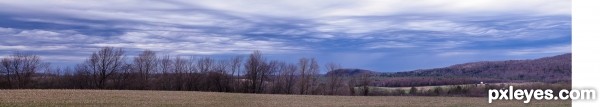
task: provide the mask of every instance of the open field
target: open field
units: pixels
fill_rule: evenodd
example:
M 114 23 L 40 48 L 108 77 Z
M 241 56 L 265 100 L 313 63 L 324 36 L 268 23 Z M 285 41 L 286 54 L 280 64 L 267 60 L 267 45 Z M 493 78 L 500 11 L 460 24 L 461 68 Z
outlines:
M 199 106 L 203 107 L 212 106 L 220 106 L 237 107 L 242 106 L 263 107 L 300 106 L 310 107 L 319 106 L 338 106 L 353 107 L 376 106 L 380 107 L 385 106 L 453 106 L 457 107 L 468 106 L 476 106 L 480 107 L 485 106 L 509 106 L 513 107 L 522 106 L 542 106 L 546 107 L 553 106 L 570 106 L 570 101 L 533 101 L 529 104 L 523 104 L 522 101 L 495 101 L 491 104 L 487 104 L 487 98 L 477 97 L 431 97 L 409 96 L 332 96 L 306 95 L 284 95 L 262 94 L 249 94 L 227 93 L 179 91 L 148 91 L 126 90 L 0 90 L 0 106 Z
M 443 90 L 448 91 L 448 90 L 457 86 L 460 86 L 464 88 L 467 87 L 475 87 L 479 88 L 484 89 L 486 85 L 493 85 L 497 87 L 501 87 L 508 88 L 509 86 L 520 87 L 542 86 L 544 87 L 535 87 L 538 88 L 542 88 L 540 89 L 549 88 L 559 88 L 570 87 L 570 84 L 565 84 L 557 83 L 553 84 L 551 83 L 531 82 L 526 82 L 522 83 L 490 83 L 485 85 L 477 84 L 473 84 L 453 85 L 449 85 L 429 86 L 417 86 L 414 88 L 420 91 L 425 91 L 432 90 L 437 87 L 441 88 Z M 409 91 L 412 87 L 380 87 L 370 86 L 369 89 L 373 92 L 384 93 L 384 95 L 395 95 L 399 92 L 401 92 L 408 93 Z M 362 90 L 362 87 L 355 87 L 356 90 Z
M 415 88 L 419 90 L 428 90 L 432 89 L 436 87 L 440 87 L 444 89 L 451 87 L 460 86 L 465 87 L 469 85 L 475 85 L 479 87 L 484 87 L 484 85 L 474 84 L 466 84 L 462 85 L 449 85 L 431 86 L 416 86 Z M 520 86 L 536 84 L 544 84 L 546 83 L 534 82 L 527 82 L 523 83 L 490 83 L 486 85 L 502 85 L 507 87 L 510 86 Z M 395 89 L 410 90 L 411 87 L 376 87 L 378 88 L 394 90 Z

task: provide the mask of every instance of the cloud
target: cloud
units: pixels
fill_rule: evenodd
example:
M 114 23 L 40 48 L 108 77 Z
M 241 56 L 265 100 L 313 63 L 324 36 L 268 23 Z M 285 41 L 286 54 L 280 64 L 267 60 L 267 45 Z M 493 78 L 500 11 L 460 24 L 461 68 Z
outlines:
M 89 56 L 85 55 L 40 55 L 40 58 L 45 61 L 59 62 L 64 63 L 69 63 L 78 62 L 86 60 Z
M 392 48 L 409 48 L 418 47 L 412 44 L 406 43 L 405 43 L 394 41 L 388 41 L 386 42 L 377 42 L 366 44 L 365 49 L 384 49 L 389 48 L 387 49 Z
M 0 46 L 0 50 L 18 50 L 35 51 L 42 51 L 59 50 L 64 50 L 69 48 L 65 46 L 28 46 L 20 45 L 16 45 L 14 46 Z
M 330 0 L 326 1 L 316 0 L 305 0 L 301 1 L 293 0 L 280 0 L 276 1 L 266 0 L 251 1 L 241 0 L 232 0 L 227 3 L 223 3 L 217 0 L 205 0 L 201 1 L 194 1 L 190 2 L 180 1 L 182 3 L 190 4 L 195 6 L 212 8 L 217 10 L 221 10 L 240 13 L 251 14 L 274 17 L 289 17 L 312 18 L 326 17 L 349 16 L 379 16 L 405 14 L 445 14 L 474 15 L 487 15 L 494 14 L 515 13 L 537 15 L 570 15 L 570 7 L 571 1 L 567 0 L 531 0 L 527 1 L 515 0 L 454 0 L 450 1 L 446 0 L 421 0 L 417 1 L 407 0 L 380 0 L 376 2 L 365 0 Z M 471 13 L 479 13 L 477 14 L 469 14 Z
M 14 29 L 10 28 L 6 28 L 0 27 L 0 32 L 1 34 L 10 33 L 14 32 Z
M 380 34 L 421 32 L 444 33 L 440 35 L 488 35 L 497 36 L 491 39 L 501 38 L 524 37 L 528 34 L 514 34 L 514 32 L 529 32 L 513 28 L 505 29 L 492 28 L 487 25 L 473 24 L 472 19 L 477 19 L 478 23 L 482 21 L 494 21 L 504 17 L 520 19 L 531 17 L 554 16 L 570 16 L 570 1 L 566 0 L 549 1 L 539 0 L 522 1 L 510 0 L 499 1 L 495 0 L 460 0 L 456 1 L 434 0 L 407 1 L 403 0 L 384 0 L 375 2 L 362 0 L 306 1 L 283 0 L 277 1 L 262 0 L 256 1 L 235 0 L 224 2 L 216 0 L 190 1 L 177 0 L 173 1 L 108 0 L 104 1 L 85 0 L 74 2 L 59 2 L 48 0 L 43 0 L 35 2 L 9 0 L 0 2 L 0 12 L 7 14 L 13 14 L 11 20 L 27 22 L 36 22 L 75 26 L 85 26 L 89 29 L 106 30 L 116 30 L 120 33 L 129 32 L 133 30 L 172 31 L 212 33 L 223 35 L 242 35 L 246 34 L 265 35 L 282 35 L 300 37 L 327 38 L 331 39 L 335 37 L 357 39 L 376 39 L 382 36 L 371 36 Z M 565 26 L 570 26 L 563 23 L 552 23 L 558 20 L 547 20 L 547 22 L 528 23 L 531 28 L 540 29 Z M 109 33 L 109 36 L 120 35 Z M 71 26 L 64 29 L 73 29 Z M 88 31 L 78 31 L 84 33 Z
M 407 30 L 422 31 L 444 32 L 453 33 L 460 33 L 468 35 L 477 35 L 475 36 L 491 35 L 496 34 L 500 32 L 500 30 L 475 25 L 471 25 L 471 23 L 465 23 L 455 22 L 447 20 L 416 20 L 412 21 L 409 21 L 404 23 L 403 28 Z
M 126 48 L 129 50 L 135 50 L 139 51 L 147 49 L 163 52 L 166 54 L 184 54 L 188 55 L 199 54 L 231 54 L 248 53 L 254 50 L 261 50 L 268 53 L 281 53 L 297 51 L 308 50 L 307 48 L 298 46 L 292 46 L 285 41 L 269 40 L 257 40 L 243 36 L 235 35 L 221 35 L 197 33 L 183 32 L 157 31 L 145 31 L 127 32 L 122 35 L 107 37 L 84 35 L 74 31 L 60 31 L 34 30 L 25 30 L 19 29 L 1 28 L 2 30 L 4 41 L 0 42 L 0 50 L 7 51 L 13 51 L 17 50 L 24 51 L 47 51 L 60 52 L 63 54 L 76 51 L 91 52 L 97 48 L 106 46 Z
M 5 0 L 0 2 L 1 7 L 0 10 L 6 13 L 23 14 L 35 14 L 44 13 L 39 15 L 54 18 L 66 17 L 75 19 L 94 20 L 110 20 L 141 23 L 157 25 L 202 26 L 233 28 L 244 26 L 249 27 L 256 23 L 273 23 L 275 19 L 318 20 L 327 18 L 332 19 L 338 19 L 342 17 L 369 16 L 427 16 L 431 15 L 454 16 L 495 16 L 519 13 L 522 15 L 544 16 L 559 15 L 570 15 L 570 0 L 530 0 L 526 1 L 514 0 L 455 0 L 451 1 L 443 0 L 421 0 L 417 1 L 397 0 L 381 0 L 376 2 L 372 1 L 358 0 L 330 0 L 326 1 L 312 0 L 299 1 L 295 0 L 280 0 L 276 1 L 268 0 L 249 1 L 243 0 L 232 0 L 225 2 L 218 0 L 186 1 L 184 0 L 164 1 L 120 0 L 109 0 L 97 1 L 93 0 L 67 1 L 40 0 L 35 2 L 15 0 Z M 32 18 L 38 21 L 52 22 L 57 23 L 69 24 L 78 23 L 62 20 L 58 20 L 39 19 Z M 352 19 L 342 19 L 343 21 Z
M 168 52 L 172 52 L 172 54 L 185 54 L 189 55 L 196 54 L 227 54 L 248 53 L 254 50 L 261 50 L 270 53 L 283 53 L 293 51 L 309 50 L 307 48 L 289 45 L 285 41 L 269 40 L 259 40 L 237 35 L 221 35 L 197 33 L 183 32 L 155 31 L 146 31 L 144 32 L 129 32 L 124 35 L 118 36 L 119 38 L 114 40 L 119 40 L 123 42 L 112 42 L 96 44 L 92 44 L 92 46 L 108 46 L 139 49 L 139 50 L 146 49 L 150 49 L 155 51 Z
M 539 54 L 556 54 L 571 53 L 571 44 L 567 44 L 569 45 L 558 45 L 554 46 L 540 47 L 524 49 L 520 49 L 512 50 L 507 53 L 510 55 L 522 55 Z
M 348 18 L 346 19 L 336 19 L 322 20 L 317 23 L 322 23 L 322 26 L 319 26 L 315 27 L 315 30 L 321 32 L 326 32 L 347 33 L 368 33 L 373 32 L 379 30 L 384 30 L 390 28 L 391 25 L 392 27 L 394 23 L 392 23 L 384 21 L 372 21 L 356 19 Z
M 18 0 L 1 0 L 0 5 L 0 54 L 6 54 L 16 50 L 36 53 L 59 60 L 80 59 L 100 47 L 106 46 L 121 47 L 133 52 L 149 49 L 167 54 L 190 55 L 212 55 L 249 53 L 253 50 L 261 50 L 265 53 L 287 55 L 292 53 L 301 55 L 305 53 L 381 53 L 386 55 L 374 55 L 374 59 L 397 53 L 434 55 L 443 56 L 457 56 L 489 54 L 525 55 L 540 53 L 554 53 L 570 51 L 570 46 L 561 46 L 570 43 L 571 31 L 571 0 L 417 0 L 329 0 L 325 1 L 319 0 L 230 0 L 226 1 L 216 0 L 203 0 L 199 1 L 179 0 L 162 1 L 158 0 L 89 0 L 67 1 L 45 0 L 30 1 Z M 543 48 L 549 48 L 559 46 L 549 51 Z

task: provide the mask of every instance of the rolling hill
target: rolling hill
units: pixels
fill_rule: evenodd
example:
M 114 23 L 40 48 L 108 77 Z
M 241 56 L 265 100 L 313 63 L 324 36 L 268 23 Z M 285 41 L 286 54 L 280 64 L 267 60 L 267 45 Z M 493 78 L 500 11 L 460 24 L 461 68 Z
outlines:
M 411 71 L 381 74 L 380 76 L 391 77 L 404 77 L 402 78 L 394 78 L 380 81 L 376 84 L 387 86 L 399 86 L 389 84 L 417 84 L 421 85 L 432 84 L 451 84 L 474 83 L 478 83 L 479 81 L 490 82 L 546 82 L 550 83 L 561 82 L 566 82 L 570 83 L 571 79 L 571 53 L 569 53 L 560 55 L 536 59 L 518 60 L 496 61 L 488 61 L 474 62 L 454 65 L 446 67 L 438 68 L 417 70 Z
M 330 75 L 347 76 L 356 76 L 366 74 L 368 74 L 375 75 L 380 73 L 374 71 L 361 69 L 337 69 L 330 72 L 324 75 Z

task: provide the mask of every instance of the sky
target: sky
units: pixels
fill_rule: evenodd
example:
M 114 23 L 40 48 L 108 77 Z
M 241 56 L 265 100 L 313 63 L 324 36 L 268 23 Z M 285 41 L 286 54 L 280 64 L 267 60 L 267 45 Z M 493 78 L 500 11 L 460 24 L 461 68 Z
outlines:
M 153 50 L 162 55 L 205 56 L 220 58 L 249 54 L 254 50 L 260 50 L 269 60 L 281 60 L 293 63 L 303 57 L 315 57 L 321 64 L 330 63 L 337 63 L 346 68 L 357 68 L 383 72 L 394 72 L 441 67 L 468 62 L 522 59 L 529 59 L 557 55 L 571 52 L 571 0 L 74 0 L 0 0 L 0 56 L 6 56 L 17 51 L 37 55 L 53 65 L 68 66 L 83 62 L 93 52 L 104 46 L 124 48 L 128 57 L 132 57 L 144 50 Z

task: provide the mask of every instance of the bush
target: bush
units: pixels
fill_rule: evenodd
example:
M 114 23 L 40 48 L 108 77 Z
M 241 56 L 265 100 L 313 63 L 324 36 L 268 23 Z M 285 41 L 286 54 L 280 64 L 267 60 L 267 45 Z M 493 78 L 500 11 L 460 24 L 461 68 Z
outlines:
M 417 95 L 417 91 L 418 91 L 415 87 L 411 87 L 409 91 L 409 94 L 413 95 Z

